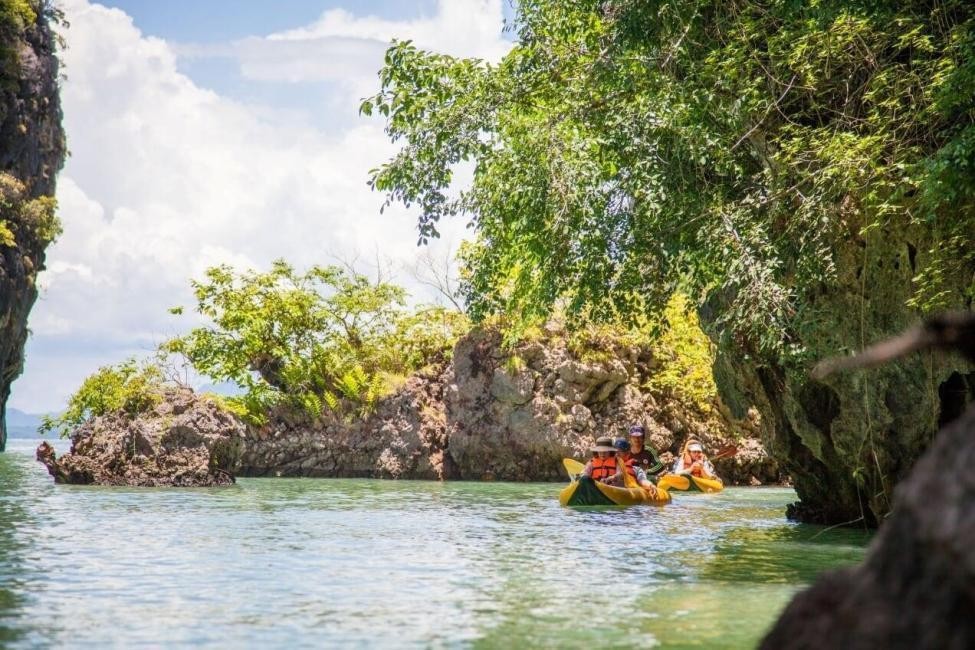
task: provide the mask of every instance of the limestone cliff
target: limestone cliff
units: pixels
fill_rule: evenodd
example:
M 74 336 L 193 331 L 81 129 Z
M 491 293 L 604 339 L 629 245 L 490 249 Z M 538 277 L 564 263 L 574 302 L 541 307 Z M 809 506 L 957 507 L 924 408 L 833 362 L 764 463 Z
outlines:
M 12 381 L 22 372 L 24 345 L 28 334 L 27 317 L 37 297 L 36 276 L 44 267 L 44 250 L 57 233 L 57 222 L 53 215 L 53 198 L 56 175 L 65 160 L 65 146 L 58 89 L 58 61 L 55 55 L 56 38 L 49 25 L 52 12 L 47 2 L 0 0 L 0 451 L 4 448 L 6 437 L 4 412 Z
M 754 404 L 764 416 L 761 434 L 768 450 L 790 474 L 801 502 L 790 508 L 789 517 L 818 524 L 863 521 L 874 525 L 890 512 L 893 489 L 932 442 L 938 427 L 957 416 L 972 399 L 975 375 L 963 358 L 927 351 L 874 370 L 855 373 L 838 373 L 820 382 L 809 378 L 810 362 L 788 367 L 726 341 L 721 342 L 714 373 L 723 400 L 738 417 Z M 936 232 L 892 225 L 860 235 L 853 223 L 849 238 L 837 251 L 837 281 L 804 298 L 808 306 L 806 324 L 796 330 L 796 342 L 806 348 L 809 361 L 852 353 L 917 323 L 919 315 L 907 306 L 914 290 L 914 281 L 938 241 Z M 944 277 L 945 300 L 960 309 L 970 308 L 970 298 L 965 299 L 965 288 L 971 284 L 974 267 L 955 278 Z M 714 314 L 705 314 L 702 321 L 714 320 Z
M 761 647 L 776 650 L 792 648 L 975 648 L 975 522 L 975 483 L 972 479 L 972 466 L 975 461 L 975 407 L 940 431 L 931 446 L 896 490 L 895 505 L 861 565 L 823 573 L 812 587 L 797 594 L 765 638 Z M 975 350 L 975 340 L 968 338 L 968 345 Z
M 410 377 L 403 388 L 380 402 L 368 418 L 350 420 L 330 415 L 315 424 L 282 412 L 274 415 L 267 426 L 249 429 L 243 447 L 239 475 L 287 475 L 482 480 L 561 480 L 562 457 L 585 458 L 596 435 L 625 435 L 629 425 L 638 422 L 647 426 L 650 444 L 660 451 L 673 450 L 687 435 L 694 434 L 713 448 L 730 439 L 739 440 L 743 449 L 736 458 L 719 461 L 717 469 L 727 480 L 746 484 L 776 482 L 781 478 L 777 466 L 751 436 L 758 424 L 754 416 L 732 421 L 714 404 L 700 410 L 656 394 L 646 386 L 660 365 L 649 346 L 635 346 L 610 338 L 591 342 L 582 350 L 573 348 L 558 331 L 550 331 L 511 350 L 503 349 L 499 332 L 488 329 L 476 329 L 458 341 L 451 360 Z

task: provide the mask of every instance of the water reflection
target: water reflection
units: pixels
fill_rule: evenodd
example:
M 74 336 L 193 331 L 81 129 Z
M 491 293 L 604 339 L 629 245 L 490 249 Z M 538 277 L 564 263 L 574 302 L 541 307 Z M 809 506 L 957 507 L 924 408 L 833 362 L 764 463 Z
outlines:
M 29 591 L 25 590 L 26 556 L 30 551 L 29 542 L 31 531 L 37 528 L 29 511 L 30 495 L 24 488 L 25 476 L 23 457 L 4 452 L 0 457 L 0 646 L 5 647 L 26 638 L 30 629 L 30 622 L 27 618 L 30 601 Z
M 25 449 L 0 456 L 0 576 L 2 645 L 129 645 L 482 647 L 562 647 L 644 645 L 677 647 L 753 645 L 787 598 L 821 568 L 854 561 L 862 555 L 864 539 L 839 530 L 815 536 L 819 530 L 785 523 L 781 512 L 795 494 L 788 490 L 729 490 L 719 495 L 677 496 L 672 506 L 577 510 L 561 508 L 557 502 L 558 485 L 450 483 L 303 479 L 247 479 L 230 488 L 192 490 L 99 488 L 55 486 Z M 43 619 L 28 618 L 26 612 L 43 612 Z

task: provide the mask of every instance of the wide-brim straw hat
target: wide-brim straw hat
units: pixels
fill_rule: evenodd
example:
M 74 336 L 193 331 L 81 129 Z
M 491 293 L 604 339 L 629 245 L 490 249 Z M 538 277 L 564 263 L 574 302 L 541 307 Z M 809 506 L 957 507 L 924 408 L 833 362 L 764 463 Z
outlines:
M 618 450 L 613 445 L 613 439 L 608 436 L 603 436 L 597 438 L 594 446 L 589 450 L 592 452 L 614 452 Z

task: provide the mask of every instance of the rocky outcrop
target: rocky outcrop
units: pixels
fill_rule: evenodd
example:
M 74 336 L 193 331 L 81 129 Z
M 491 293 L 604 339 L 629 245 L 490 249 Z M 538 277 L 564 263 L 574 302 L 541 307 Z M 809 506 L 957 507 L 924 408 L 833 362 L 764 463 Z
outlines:
M 907 306 L 915 288 L 912 279 L 928 262 L 928 252 L 937 244 L 930 236 L 909 227 L 876 228 L 861 236 L 854 222 L 848 238 L 836 248 L 837 280 L 804 297 L 805 311 L 815 321 L 799 322 L 790 336 L 811 361 L 788 366 L 741 346 L 740 341 L 719 338 L 715 377 L 722 399 L 735 417 L 743 417 L 752 406 L 762 412 L 761 433 L 765 448 L 791 476 L 800 501 L 789 509 L 790 517 L 808 522 L 832 524 L 865 520 L 869 526 L 883 519 L 890 510 L 892 491 L 926 449 L 940 425 L 960 413 L 975 394 L 975 375 L 971 366 L 956 356 L 928 352 L 867 372 L 837 374 L 817 382 L 808 375 L 813 360 L 855 352 L 914 324 L 919 318 Z M 965 306 L 964 289 L 971 281 L 972 268 L 967 277 L 945 278 L 944 301 Z M 715 322 L 721 310 L 720 298 L 702 314 L 702 322 Z
M 549 329 L 543 336 L 505 351 L 498 331 L 477 328 L 457 343 L 451 361 L 412 376 L 401 390 L 380 402 L 368 417 L 349 421 L 332 415 L 314 423 L 282 413 L 274 414 L 266 426 L 249 430 L 243 447 L 241 475 L 345 476 L 477 480 L 561 480 L 561 457 L 585 457 L 595 437 L 606 433 L 624 436 L 630 424 L 640 422 L 648 429 L 649 442 L 658 450 L 673 450 L 691 433 L 715 448 L 727 440 L 743 440 L 759 429 L 756 412 L 738 421 L 727 418 L 717 404 L 702 411 L 653 394 L 646 386 L 657 366 L 650 349 L 607 339 L 574 353 L 561 332 Z M 755 440 L 740 445 L 743 451 L 735 458 L 722 461 L 718 468 L 728 480 L 746 484 L 777 482 L 782 478 L 776 464 Z
M 826 573 L 809 589 L 796 596 L 760 646 L 769 649 L 810 648 L 872 649 L 877 648 L 975 648 L 975 513 L 975 409 L 970 409 L 963 417 L 942 430 L 906 480 L 897 487 L 893 512 L 883 525 L 861 566 Z
M 92 418 L 72 433 L 71 452 L 58 458 L 48 443 L 42 443 L 36 455 L 58 483 L 141 486 L 168 486 L 187 487 L 225 485 L 235 482 L 233 472 L 239 461 L 240 445 L 244 435 L 244 425 L 208 398 L 197 396 L 189 389 L 168 389 L 159 405 L 150 412 L 134 417 L 119 412 Z
M 44 267 L 44 250 L 52 236 L 52 224 L 36 223 L 45 206 L 30 202 L 54 195 L 56 175 L 63 163 L 65 150 L 58 85 L 58 62 L 55 56 L 55 39 L 39 1 L 24 3 L 3 3 L 0 7 L 0 177 L 0 281 L 0 450 L 4 448 L 6 437 L 4 412 L 12 381 L 21 374 L 23 363 L 23 349 L 27 336 L 27 317 L 37 297 L 36 276 Z

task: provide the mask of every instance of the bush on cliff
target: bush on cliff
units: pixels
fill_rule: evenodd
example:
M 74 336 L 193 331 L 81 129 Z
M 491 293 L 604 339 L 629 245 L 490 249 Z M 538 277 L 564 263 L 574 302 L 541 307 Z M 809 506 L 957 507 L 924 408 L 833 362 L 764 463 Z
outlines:
M 717 391 L 711 370 L 714 360 L 713 345 L 700 327 L 698 316 L 687 297 L 679 293 L 671 297 L 664 311 L 664 323 L 659 336 L 653 341 L 652 350 L 659 367 L 649 380 L 649 388 L 704 412 L 708 412 L 717 396 Z
M 40 431 L 45 432 L 56 431 L 63 437 L 91 418 L 117 412 L 133 417 L 148 412 L 162 401 L 165 387 L 164 374 L 156 362 L 140 362 L 130 359 L 116 365 L 103 367 L 85 379 L 77 391 L 70 397 L 67 409 L 58 416 L 45 416 Z
M 32 199 L 28 197 L 25 185 L 15 177 L 5 172 L 0 172 L 0 246 L 16 247 L 19 241 L 32 240 L 45 246 L 53 242 L 61 234 L 62 226 L 56 214 L 57 203 L 54 197 L 42 196 Z

